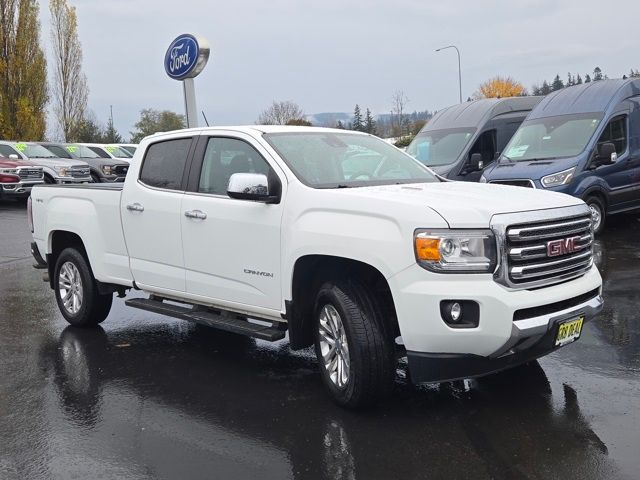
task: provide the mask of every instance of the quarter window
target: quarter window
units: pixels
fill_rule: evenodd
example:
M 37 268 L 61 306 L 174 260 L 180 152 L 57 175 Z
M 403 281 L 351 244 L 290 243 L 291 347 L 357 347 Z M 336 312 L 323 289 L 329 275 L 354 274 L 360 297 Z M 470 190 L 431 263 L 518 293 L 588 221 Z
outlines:
M 156 143 L 150 145 L 145 155 L 140 175 L 140 180 L 145 184 L 153 187 L 177 190 L 181 190 L 183 176 L 191 142 L 191 138 L 183 138 Z
M 626 116 L 620 116 L 611 120 L 604 130 L 598 142 L 598 147 L 607 142 L 614 144 L 617 154 L 620 155 L 626 151 L 627 143 L 627 127 Z
M 0 155 L 8 158 L 11 155 L 17 155 L 19 158 L 20 156 L 16 150 L 11 147 L 7 145 L 0 145 Z
M 198 192 L 219 195 L 227 195 L 227 189 L 230 177 L 236 173 L 259 173 L 268 175 L 270 167 L 261 155 L 250 145 L 242 140 L 230 138 L 210 138 L 207 144 L 199 180 Z

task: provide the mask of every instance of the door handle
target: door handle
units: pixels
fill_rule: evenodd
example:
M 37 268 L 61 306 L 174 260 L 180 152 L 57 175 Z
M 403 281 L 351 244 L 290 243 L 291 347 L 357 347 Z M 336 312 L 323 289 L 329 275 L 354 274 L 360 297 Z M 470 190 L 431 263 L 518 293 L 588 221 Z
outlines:
M 144 211 L 144 207 L 141 204 L 137 203 L 132 203 L 134 204 L 129 204 L 126 206 L 127 210 L 134 212 L 142 212 Z
M 194 210 L 190 211 L 185 211 L 184 215 L 189 218 L 198 219 L 199 219 L 203 220 L 207 218 L 207 214 L 199 210 Z

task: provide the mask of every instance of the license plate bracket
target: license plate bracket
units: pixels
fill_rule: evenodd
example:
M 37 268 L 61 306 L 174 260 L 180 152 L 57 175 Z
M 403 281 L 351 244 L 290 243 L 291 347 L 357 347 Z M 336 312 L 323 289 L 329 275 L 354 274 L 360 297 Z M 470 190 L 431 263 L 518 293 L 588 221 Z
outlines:
M 554 344 L 555 347 L 560 347 L 573 342 L 580 338 L 584 321 L 584 314 L 577 315 L 577 317 L 558 323 Z

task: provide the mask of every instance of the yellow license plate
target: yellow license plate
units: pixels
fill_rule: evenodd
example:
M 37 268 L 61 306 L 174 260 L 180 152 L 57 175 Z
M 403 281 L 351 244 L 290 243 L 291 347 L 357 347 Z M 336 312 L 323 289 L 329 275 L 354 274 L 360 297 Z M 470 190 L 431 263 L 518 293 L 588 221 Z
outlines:
M 559 324 L 558 332 L 556 337 L 555 346 L 561 346 L 572 342 L 578 339 L 580 336 L 584 320 L 584 316 L 580 316 L 579 318 L 572 320 Z

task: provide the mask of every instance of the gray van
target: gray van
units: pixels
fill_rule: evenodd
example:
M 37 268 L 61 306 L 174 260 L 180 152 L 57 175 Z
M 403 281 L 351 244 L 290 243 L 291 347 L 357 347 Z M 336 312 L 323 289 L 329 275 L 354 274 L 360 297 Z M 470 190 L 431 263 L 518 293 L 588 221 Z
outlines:
M 541 101 L 542 97 L 534 96 L 482 99 L 452 106 L 438 112 L 423 128 L 408 147 L 407 152 L 441 176 L 452 180 L 479 181 L 483 169 L 494 161 L 532 109 Z

